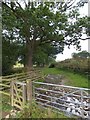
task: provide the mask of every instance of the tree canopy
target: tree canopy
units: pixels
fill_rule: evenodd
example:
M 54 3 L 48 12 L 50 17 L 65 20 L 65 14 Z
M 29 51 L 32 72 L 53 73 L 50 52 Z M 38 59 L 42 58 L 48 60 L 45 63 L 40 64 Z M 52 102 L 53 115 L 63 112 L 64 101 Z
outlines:
M 8 40 L 12 41 L 12 43 L 16 41 L 19 41 L 19 44 L 22 48 L 22 52 L 20 53 L 22 57 L 23 59 L 24 57 L 24 62 L 27 69 L 28 70 L 32 67 L 33 63 L 33 59 L 37 62 L 38 60 L 44 61 L 45 61 L 49 55 L 49 57 L 54 56 L 58 53 L 63 52 L 65 44 L 66 46 L 67 44 L 69 48 L 70 45 L 75 45 L 78 50 L 80 47 L 80 40 L 83 40 L 82 36 L 83 34 L 87 34 L 89 33 L 88 29 L 89 21 L 88 23 L 89 18 L 85 16 L 86 17 L 80 17 L 79 11 L 79 7 L 83 6 L 85 3 L 82 4 L 80 0 L 76 5 L 74 5 L 74 1 L 68 0 L 65 1 L 67 2 L 61 2 L 57 3 L 51 2 L 42 2 L 37 4 L 36 2 L 30 2 L 29 0 L 25 1 L 25 0 L 20 1 L 18 0 L 14 1 L 6 0 L 5 1 L 3 0 L 2 5 L 2 18 L 3 28 L 3 32 L 2 32 L 4 37 L 8 38 Z M 37 57 L 39 59 L 36 59 L 36 55 Z M 44 57 L 45 59 L 45 60 L 43 59 Z
M 89 58 L 90 58 L 90 53 L 84 50 L 85 51 L 82 51 L 78 53 L 73 53 L 72 56 L 74 58 L 82 58 L 80 59 L 86 58 L 84 59 Z

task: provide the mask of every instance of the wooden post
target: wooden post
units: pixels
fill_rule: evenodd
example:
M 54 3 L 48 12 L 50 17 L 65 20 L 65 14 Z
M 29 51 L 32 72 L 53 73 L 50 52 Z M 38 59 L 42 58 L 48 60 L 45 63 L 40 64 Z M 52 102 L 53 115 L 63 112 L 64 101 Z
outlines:
M 29 78 L 27 81 L 27 101 L 31 103 L 32 101 L 32 82 Z
M 24 85 L 22 86 L 23 92 L 22 90 L 23 98 L 23 107 L 25 105 L 26 101 L 26 85 Z
M 10 97 L 11 105 L 13 108 L 14 104 L 14 88 L 13 90 L 14 84 L 14 80 L 12 78 L 12 81 L 10 83 Z

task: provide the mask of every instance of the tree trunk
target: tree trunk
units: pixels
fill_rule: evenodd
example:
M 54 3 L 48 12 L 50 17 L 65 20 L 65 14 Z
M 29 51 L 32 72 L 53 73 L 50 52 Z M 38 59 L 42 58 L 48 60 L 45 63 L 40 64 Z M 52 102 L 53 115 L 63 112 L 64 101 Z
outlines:
M 26 70 L 29 71 L 33 68 L 33 54 L 35 49 L 36 32 L 35 31 L 33 36 L 34 36 L 32 40 L 30 40 L 30 33 L 29 33 L 29 28 L 27 27 L 27 29 L 26 29 L 26 65 L 25 66 L 26 66 Z M 27 25 L 26 25 L 27 26 Z
M 33 60 L 32 62 L 33 54 L 33 50 L 31 44 L 30 45 L 27 41 L 26 43 L 26 57 L 25 55 L 26 59 L 26 62 L 25 67 L 27 71 L 30 71 L 33 67 Z
M 25 66 L 26 70 L 28 71 L 32 70 L 33 67 L 32 56 L 30 53 L 29 56 L 27 56 L 26 60 L 27 58 L 27 62 Z

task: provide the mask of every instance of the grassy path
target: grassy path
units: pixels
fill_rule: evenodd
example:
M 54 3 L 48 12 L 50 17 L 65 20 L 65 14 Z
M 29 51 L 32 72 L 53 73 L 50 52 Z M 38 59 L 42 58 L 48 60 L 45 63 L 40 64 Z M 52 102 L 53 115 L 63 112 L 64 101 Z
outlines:
M 80 87 L 88 88 L 88 79 L 81 75 L 73 73 L 73 72 L 66 71 L 54 68 L 45 68 L 42 70 L 43 74 L 47 75 L 48 74 L 60 74 L 64 76 L 64 84 L 67 85 L 71 86 Z M 57 81 L 56 84 L 58 84 Z

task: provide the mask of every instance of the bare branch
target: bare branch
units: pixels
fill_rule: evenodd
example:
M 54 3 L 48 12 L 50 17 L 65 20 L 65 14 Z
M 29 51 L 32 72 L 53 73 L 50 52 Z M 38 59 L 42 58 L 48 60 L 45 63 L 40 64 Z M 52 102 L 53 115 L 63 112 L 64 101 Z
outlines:
M 25 7 L 27 7 L 26 0 L 23 0 L 25 5 Z
M 77 0 L 74 0 L 71 4 L 66 7 L 70 9 L 71 9 L 71 8 L 74 4 L 76 1 Z M 72 1 L 73 0 L 71 0 L 71 1 Z
M 82 40 L 86 40 L 90 39 L 90 37 L 86 37 L 88 38 L 78 38 Z
M 23 9 L 20 4 L 21 3 L 16 2 L 22 10 L 23 10 Z
M 30 0 L 28 0 L 28 7 L 30 7 Z
M 67 0 L 64 5 L 64 7 L 63 5 L 65 12 L 67 9 L 71 9 L 71 8 L 74 4 L 76 1 L 77 0 L 72 0 L 74 1 L 70 0 L 69 1 Z

